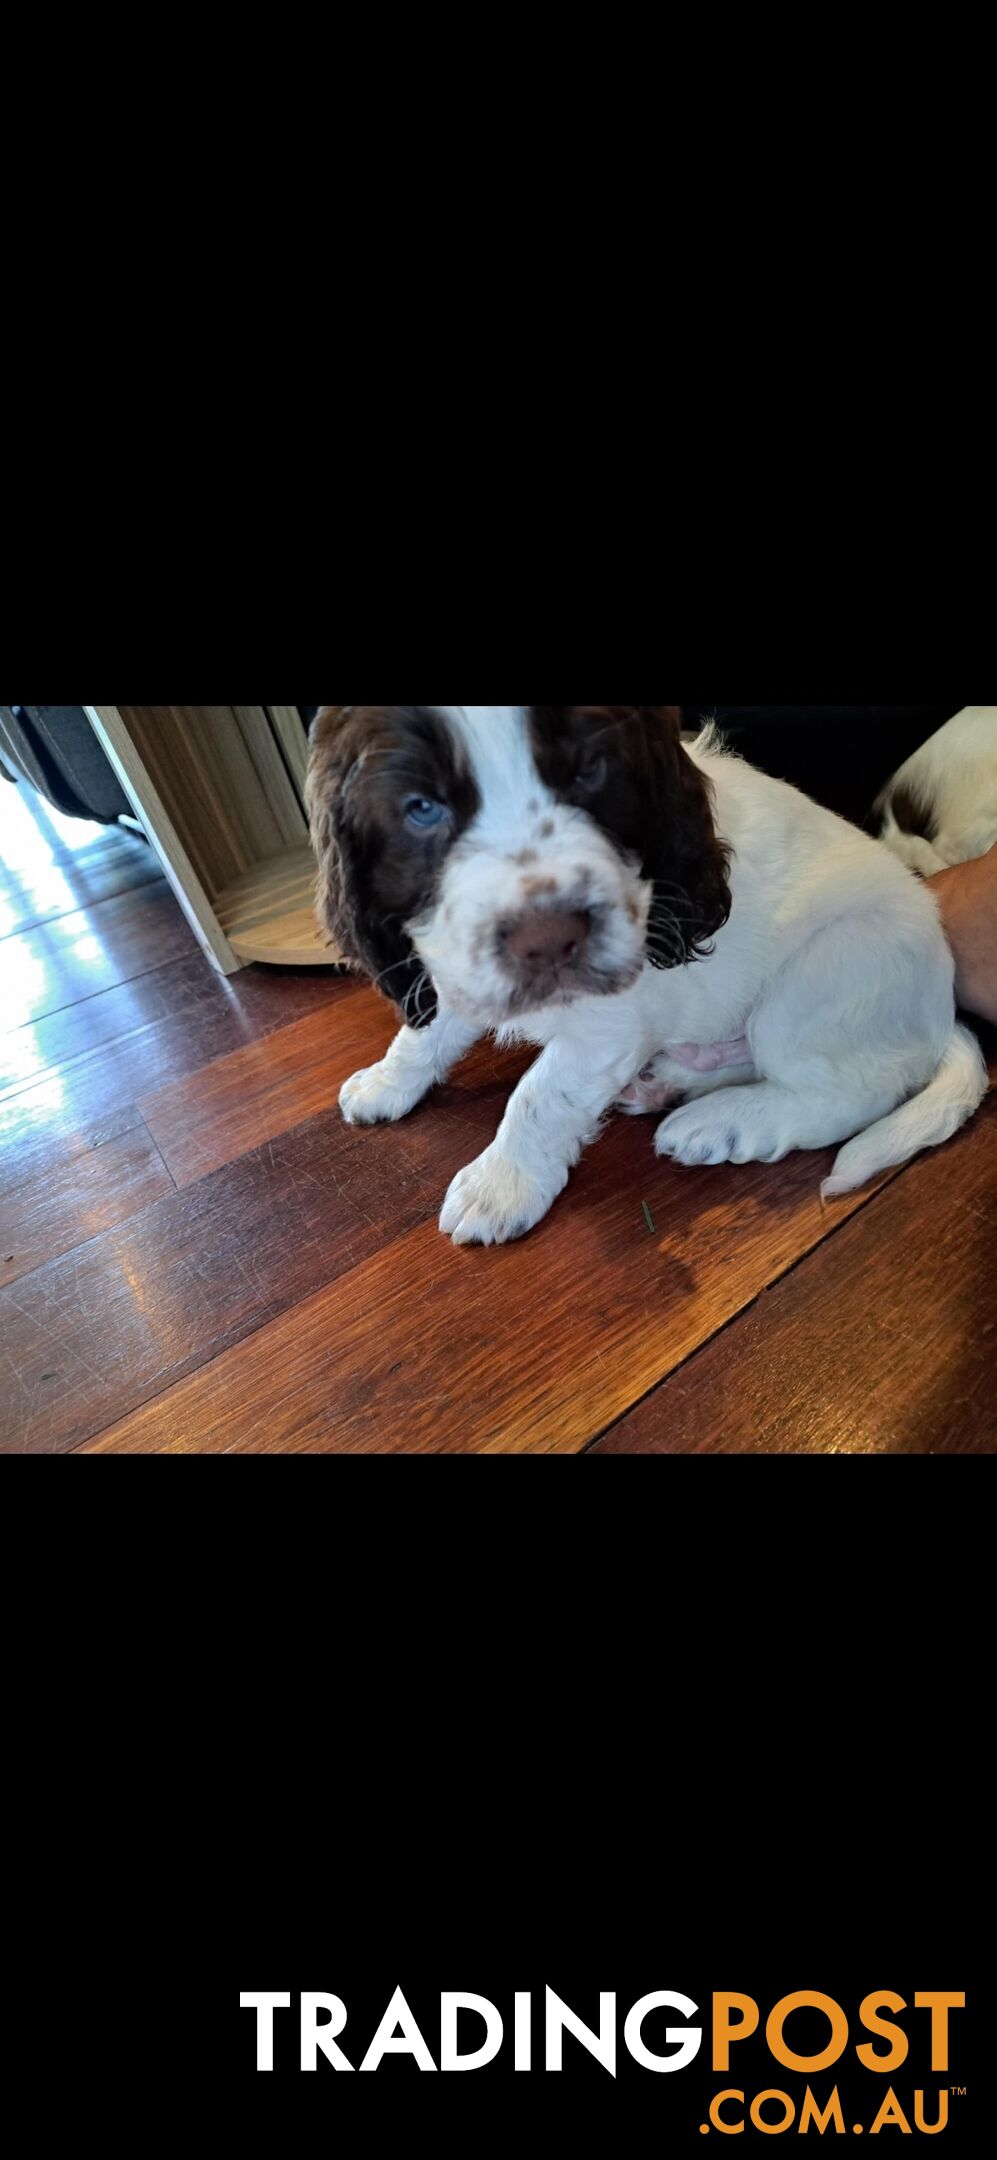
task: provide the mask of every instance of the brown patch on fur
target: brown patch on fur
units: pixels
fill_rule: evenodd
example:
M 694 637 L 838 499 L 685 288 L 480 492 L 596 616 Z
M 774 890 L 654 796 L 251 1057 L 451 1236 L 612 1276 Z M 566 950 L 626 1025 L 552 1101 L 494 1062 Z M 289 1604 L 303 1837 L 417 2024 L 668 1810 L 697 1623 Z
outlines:
M 527 866 L 537 862 L 539 858 L 535 850 L 527 847 L 511 858 L 518 866 Z
M 631 707 L 529 708 L 534 755 L 543 781 L 561 800 L 584 809 L 624 856 L 637 857 L 643 879 L 659 887 L 652 910 L 652 930 L 657 909 L 668 925 L 670 960 L 660 958 L 661 943 L 650 939 L 648 956 L 653 966 L 678 965 L 710 952 L 713 938 L 728 920 L 732 903 L 729 876 L 730 851 L 716 827 L 712 786 L 683 746 L 681 707 Z M 591 784 L 593 769 L 600 776 Z
M 539 829 L 539 837 L 542 839 L 548 839 L 553 836 L 555 829 L 554 822 L 548 818 L 541 825 Z
M 429 1024 L 437 1004 L 404 925 L 431 903 L 449 847 L 475 816 L 481 799 L 472 775 L 442 718 L 433 708 L 325 707 L 319 712 L 313 730 L 306 795 L 311 832 L 318 863 L 317 909 L 320 922 L 349 962 L 364 969 L 414 1026 Z M 421 834 L 406 827 L 405 800 L 419 794 L 446 804 L 450 815 L 441 826 Z
M 522 880 L 522 890 L 525 897 L 531 899 L 558 894 L 559 888 L 557 880 L 549 877 L 534 877 Z
M 936 835 L 935 821 L 930 805 L 915 793 L 908 783 L 900 782 L 889 798 L 889 805 L 898 828 L 907 835 L 918 836 L 931 843 Z

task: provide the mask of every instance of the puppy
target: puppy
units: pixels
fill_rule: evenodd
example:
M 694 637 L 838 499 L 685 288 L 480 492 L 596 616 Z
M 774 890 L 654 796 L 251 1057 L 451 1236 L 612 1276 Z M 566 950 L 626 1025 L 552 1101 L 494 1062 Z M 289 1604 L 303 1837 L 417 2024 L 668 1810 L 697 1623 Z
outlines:
M 308 788 L 322 920 L 345 954 L 399 1005 L 405 1024 L 381 1064 L 353 1075 L 339 1097 L 345 1118 L 356 1125 L 403 1118 L 485 1033 L 541 1045 L 542 1053 L 512 1096 L 495 1142 L 451 1183 L 440 1225 L 457 1243 L 501 1243 L 526 1233 L 545 1216 L 613 1104 L 641 1112 L 685 1097 L 657 1127 L 656 1152 L 688 1165 L 767 1160 L 847 1141 L 823 1190 L 840 1194 L 954 1134 L 985 1095 L 987 1075 L 976 1041 L 955 1022 L 954 967 L 933 896 L 877 842 L 731 755 L 709 727 L 686 747 L 680 707 L 654 708 L 323 708 L 315 730 Z
M 880 821 L 880 837 L 908 867 L 926 876 L 982 855 L 997 843 L 997 708 L 965 708 L 941 727 L 900 769 L 874 806 Z

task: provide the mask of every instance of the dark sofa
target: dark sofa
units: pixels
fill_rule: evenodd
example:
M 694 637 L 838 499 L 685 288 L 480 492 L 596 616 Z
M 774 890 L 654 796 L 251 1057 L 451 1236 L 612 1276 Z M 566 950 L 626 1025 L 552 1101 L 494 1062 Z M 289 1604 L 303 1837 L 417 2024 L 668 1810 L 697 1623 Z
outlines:
M 749 761 L 796 786 L 857 823 L 867 822 L 879 791 L 911 753 L 960 708 L 860 706 L 777 706 L 733 707 L 718 705 L 688 709 L 715 717 L 730 741 Z
M 130 805 L 82 707 L 25 707 L 0 705 L 0 775 L 10 780 L 26 780 L 64 813 L 110 824 L 130 811 Z M 319 708 L 301 708 L 302 716 L 309 722 Z
M 129 811 L 131 807 L 83 708 L 0 706 L 0 763 L 7 778 L 27 781 L 58 809 L 69 814 L 110 824 Z

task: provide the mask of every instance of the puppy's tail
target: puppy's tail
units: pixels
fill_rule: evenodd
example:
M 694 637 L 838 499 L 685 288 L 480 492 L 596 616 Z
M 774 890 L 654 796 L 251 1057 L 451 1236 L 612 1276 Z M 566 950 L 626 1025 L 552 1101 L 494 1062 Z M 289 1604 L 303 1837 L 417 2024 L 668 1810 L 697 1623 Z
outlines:
M 989 1080 L 986 1066 L 977 1041 L 967 1029 L 957 1024 L 936 1076 L 922 1092 L 847 1144 L 839 1153 L 830 1176 L 821 1187 L 822 1198 L 832 1198 L 861 1187 L 885 1169 L 906 1163 L 923 1149 L 940 1145 L 952 1137 L 974 1113 L 988 1091 Z

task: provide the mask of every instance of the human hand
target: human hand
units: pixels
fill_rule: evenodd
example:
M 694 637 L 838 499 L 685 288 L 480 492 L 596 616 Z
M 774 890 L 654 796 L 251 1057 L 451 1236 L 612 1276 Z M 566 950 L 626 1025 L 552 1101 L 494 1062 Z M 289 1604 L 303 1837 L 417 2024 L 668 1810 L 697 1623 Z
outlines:
M 997 1025 L 997 845 L 980 858 L 950 868 L 924 881 L 939 902 L 944 928 L 957 962 L 956 990 L 961 1008 Z

